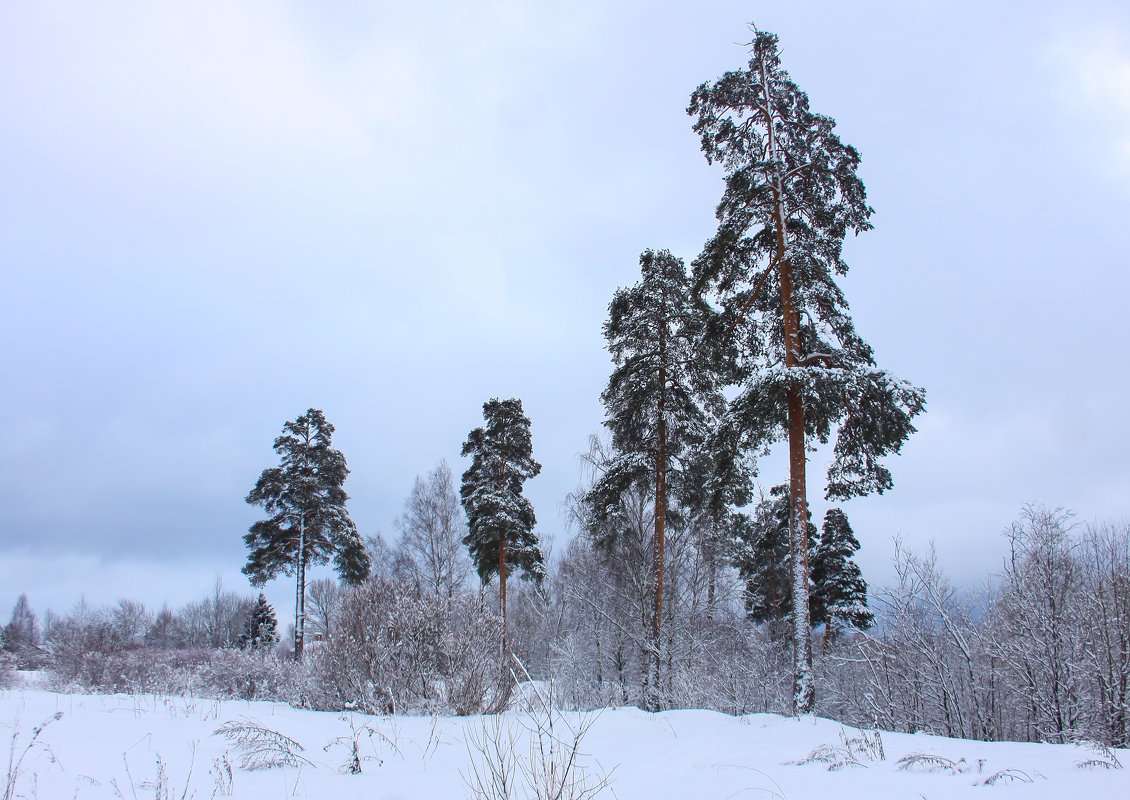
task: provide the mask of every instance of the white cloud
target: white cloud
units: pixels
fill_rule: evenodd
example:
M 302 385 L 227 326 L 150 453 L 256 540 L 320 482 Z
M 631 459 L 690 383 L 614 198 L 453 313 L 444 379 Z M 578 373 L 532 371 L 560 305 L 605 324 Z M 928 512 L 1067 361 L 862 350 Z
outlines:
M 428 100 L 414 83 L 419 71 L 406 50 L 393 46 L 372 49 L 360 63 L 330 64 L 282 7 L 251 2 L 212 4 L 204 14 L 197 6 L 121 3 L 114 5 L 41 6 L 22 14 L 6 13 L 10 37 L 7 55 L 0 58 L 8 75 L 20 75 L 19 86 L 0 94 L 0 102 L 45 149 L 73 160 L 75 166 L 109 160 L 136 174 L 158 169 L 161 178 L 206 170 L 205 177 L 221 181 L 232 171 L 246 171 L 249 165 L 289 163 L 299 166 L 357 159 L 370 151 L 370 131 L 379 120 L 387 126 L 400 114 L 414 115 L 410 104 Z
M 1101 159 L 1106 163 L 1114 162 L 1123 172 L 1130 172 L 1130 38 L 1123 32 L 1095 28 L 1086 33 L 1079 33 L 1063 40 L 1053 50 L 1053 58 L 1065 71 L 1060 89 L 1061 99 L 1070 111 L 1080 115 L 1085 138 L 1098 141 L 1106 152 Z
M 260 0 L 233 0 L 225 3 L 161 4 L 135 2 L 46 4 L 0 10 L 0 69 L 17 79 L 0 84 L 0 106 L 43 151 L 86 159 L 117 158 L 191 172 L 210 166 L 222 182 L 225 170 L 246 171 L 249 164 L 305 173 L 330 164 L 338 167 L 373 161 L 402 177 L 447 166 L 471 167 L 498 138 L 510 104 L 536 96 L 542 71 L 554 58 L 582 55 L 594 34 L 590 15 L 543 10 L 520 0 L 493 0 L 472 4 L 442 2 L 416 8 L 383 8 L 369 18 L 355 9 L 338 28 L 304 18 L 302 9 Z
M 539 194 L 562 168 L 555 159 L 561 143 L 544 141 L 543 133 L 565 136 L 539 115 L 565 114 L 550 99 L 550 85 L 593 45 L 598 11 L 556 10 L 519 0 L 493 0 L 472 4 L 448 2 L 313 14 L 299 5 L 237 0 L 190 5 L 131 2 L 47 4 L 0 10 L 0 71 L 19 80 L 0 83 L 0 116 L 19 122 L 0 131 L 0 168 L 9 162 L 19 174 L 12 198 L 32 195 L 58 219 L 62 203 L 82 222 L 110 206 L 112 231 L 161 231 L 167 244 L 194 227 L 190 240 L 213 242 L 213 252 L 231 237 L 251 253 L 202 257 L 221 284 L 261 283 L 264 270 L 275 276 L 290 262 L 269 246 L 284 237 L 283 254 L 317 252 L 325 273 L 353 286 L 380 283 L 382 298 L 410 294 L 418 271 L 436 277 L 415 299 L 441 313 L 455 306 L 492 320 L 507 299 L 508 273 L 525 267 L 506 252 L 523 248 L 513 232 L 553 225 L 559 215 L 541 214 Z M 167 267 L 149 281 L 168 282 L 180 274 Z M 539 136 L 523 137 L 515 116 Z

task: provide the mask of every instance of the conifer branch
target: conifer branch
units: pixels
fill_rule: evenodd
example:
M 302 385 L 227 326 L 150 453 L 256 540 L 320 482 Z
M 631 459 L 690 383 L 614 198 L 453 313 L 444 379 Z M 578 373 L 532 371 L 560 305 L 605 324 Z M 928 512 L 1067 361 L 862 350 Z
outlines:
M 757 297 L 760 291 L 773 268 L 777 266 L 779 262 L 775 259 L 765 270 L 760 277 L 752 292 L 750 297 L 740 310 L 737 317 L 727 330 L 727 334 L 731 333 L 742 320 L 749 309 Z

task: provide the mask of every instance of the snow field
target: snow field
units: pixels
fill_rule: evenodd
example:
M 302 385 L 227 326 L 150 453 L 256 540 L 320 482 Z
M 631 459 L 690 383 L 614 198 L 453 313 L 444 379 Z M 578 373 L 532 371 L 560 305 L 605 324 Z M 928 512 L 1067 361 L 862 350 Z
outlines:
M 530 743 L 538 744 L 537 712 L 511 712 L 495 717 L 382 717 L 299 710 L 280 703 L 223 701 L 149 695 L 82 695 L 16 688 L 0 692 L 0 734 L 11 754 L 6 798 L 97 800 L 103 798 L 182 800 L 227 797 L 255 799 L 398 800 L 472 797 L 464 779 L 474 758 L 484 770 L 483 754 L 468 742 L 502 733 L 504 748 L 519 761 L 530 758 Z M 569 745 L 569 732 L 592 722 L 579 747 L 578 764 L 588 770 L 591 786 L 604 774 L 612 783 L 593 797 L 623 800 L 726 800 L 732 798 L 836 799 L 1001 797 L 1006 798 L 1059 798 L 1076 795 L 1092 800 L 1130 798 L 1130 770 L 1078 767 L 1079 762 L 1106 756 L 1075 745 L 992 743 L 883 732 L 865 745 L 858 732 L 828 720 L 760 714 L 737 718 L 710 711 L 682 710 L 651 714 L 630 707 L 587 714 L 553 712 L 554 735 Z M 214 734 L 222 725 L 252 730 L 250 742 Z M 279 767 L 243 769 L 249 754 L 261 763 L 290 762 Z M 1124 765 L 1130 764 L 1130 750 L 1112 754 Z M 536 797 L 519 786 L 511 798 Z M 33 743 L 33 729 L 50 719 Z M 886 758 L 877 758 L 876 743 L 880 744 Z M 287 736 L 304 749 L 284 744 Z

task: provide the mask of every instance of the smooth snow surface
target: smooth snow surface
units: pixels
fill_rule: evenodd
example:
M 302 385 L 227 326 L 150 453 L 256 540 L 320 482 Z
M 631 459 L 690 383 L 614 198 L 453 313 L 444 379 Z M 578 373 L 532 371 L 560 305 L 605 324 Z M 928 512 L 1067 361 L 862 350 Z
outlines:
M 466 735 L 497 718 L 369 717 L 297 710 L 281 703 L 217 701 L 147 695 L 74 695 L 19 688 L 0 692 L 0 721 L 7 750 L 14 731 L 17 762 L 34 728 L 61 711 L 61 717 L 47 725 L 19 768 L 13 798 L 148 798 L 321 798 L 337 800 L 391 800 L 471 797 L 462 778 L 470 762 Z M 1079 746 L 976 742 L 931 736 L 881 733 L 885 760 L 860 759 L 864 764 L 831 771 L 822 763 L 795 764 L 823 745 L 840 747 L 858 732 L 819 718 L 788 719 L 766 713 L 736 718 L 709 711 L 673 711 L 655 714 L 624 708 L 601 711 L 582 744 L 583 764 L 612 773 L 612 785 L 597 797 L 621 800 L 723 800 L 730 798 L 843 799 L 996 797 L 1007 798 L 1130 798 L 1130 770 L 1083 769 L 1075 765 L 1097 755 Z M 234 744 L 214 733 L 223 723 L 252 721 L 301 743 L 306 764 L 249 771 L 239 767 L 240 753 Z M 957 767 L 930 772 L 932 760 L 921 759 L 905 771 L 896 766 L 903 757 L 916 753 L 948 759 Z M 356 776 L 344 770 L 357 737 L 362 773 Z M 511 712 L 497 719 L 519 733 L 529 716 Z M 528 733 L 521 733 L 515 752 L 521 757 L 528 753 Z M 573 724 L 583 715 L 569 713 L 556 720 Z M 1114 754 L 1130 767 L 1130 750 Z M 983 783 L 997 772 L 1002 774 L 992 786 Z M 230 786 L 225 777 L 226 763 L 232 765 Z

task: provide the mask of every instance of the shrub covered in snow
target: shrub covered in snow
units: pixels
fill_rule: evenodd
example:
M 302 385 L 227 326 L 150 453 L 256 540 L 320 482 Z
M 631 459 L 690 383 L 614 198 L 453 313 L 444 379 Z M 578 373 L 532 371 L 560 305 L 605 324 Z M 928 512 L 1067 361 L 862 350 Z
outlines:
M 7 688 L 13 684 L 13 676 L 15 665 L 15 659 L 7 653 L 0 650 L 0 689 Z
M 319 690 L 315 704 L 325 708 L 352 708 L 370 713 L 437 712 L 474 713 L 480 710 L 496 683 L 500 619 L 477 595 L 465 594 L 449 599 L 408 589 L 405 584 L 377 577 L 346 595 L 341 615 L 329 640 L 308 653 L 309 667 Z

